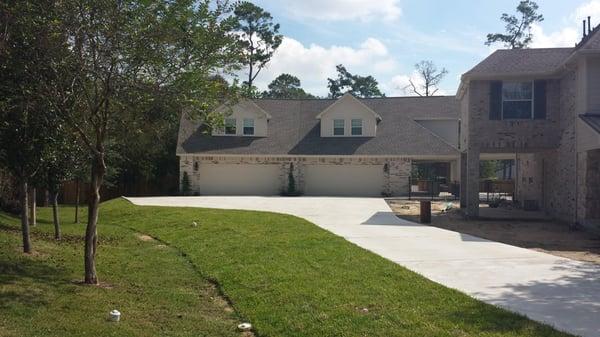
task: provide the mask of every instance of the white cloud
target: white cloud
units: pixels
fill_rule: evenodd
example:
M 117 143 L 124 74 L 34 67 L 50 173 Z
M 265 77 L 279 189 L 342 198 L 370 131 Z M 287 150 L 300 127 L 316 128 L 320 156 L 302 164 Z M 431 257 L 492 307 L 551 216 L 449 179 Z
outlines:
M 600 0 L 592 0 L 578 7 L 575 11 L 571 16 L 571 18 L 580 22 L 588 16 L 590 16 L 597 19 L 600 18 Z
M 573 47 L 580 37 L 581 33 L 572 27 L 566 27 L 561 30 L 547 34 L 541 26 L 535 23 L 532 27 L 533 40 L 531 44 L 531 48 L 543 48 L 566 47 Z
M 385 86 L 386 92 L 389 96 L 418 96 L 413 90 L 410 84 L 411 81 L 417 87 L 418 91 L 424 83 L 424 81 L 415 70 L 411 74 L 407 75 L 405 74 L 397 75 L 391 78 L 390 83 Z M 442 95 L 446 95 L 448 94 L 447 90 L 439 89 L 435 94 L 437 96 Z
M 399 5 L 399 0 L 287 0 L 280 3 L 287 8 L 290 15 L 305 18 L 318 20 L 333 21 L 358 20 L 366 22 L 376 19 L 382 19 L 386 21 L 393 21 L 401 17 L 402 11 Z
M 397 64 L 385 45 L 381 41 L 374 38 L 369 38 L 363 42 L 356 48 L 348 46 L 335 46 L 325 47 L 315 44 L 307 46 L 292 38 L 285 37 L 282 43 L 265 69 L 259 74 L 255 83 L 263 91 L 275 77 L 282 73 L 288 73 L 298 77 L 301 81 L 304 89 L 311 93 L 324 96 L 328 93 L 327 84 L 327 79 L 336 77 L 336 64 L 342 64 L 353 74 L 378 76 L 388 74 L 397 69 Z
M 579 42 L 582 36 L 582 21 L 589 16 L 596 19 L 600 18 L 600 0 L 592 0 L 576 8 L 567 18 L 568 25 L 557 31 L 546 33 L 539 23 L 532 26 L 533 39 L 531 47 L 538 48 L 565 47 L 573 47 L 575 43 Z M 598 23 L 592 22 L 592 26 Z
M 421 79 L 416 72 L 412 72 L 414 73 L 407 75 L 405 74 L 393 76 L 388 86 L 389 88 L 385 91 L 389 92 L 390 96 L 411 96 L 416 95 L 410 88 L 410 81 L 418 85 L 423 81 Z

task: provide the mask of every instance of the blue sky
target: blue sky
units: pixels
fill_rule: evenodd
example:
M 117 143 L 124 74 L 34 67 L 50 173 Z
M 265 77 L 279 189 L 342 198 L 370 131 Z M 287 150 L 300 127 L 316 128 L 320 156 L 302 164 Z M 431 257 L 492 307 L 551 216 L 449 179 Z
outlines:
M 375 76 L 386 95 L 401 96 L 409 94 L 403 89 L 414 76 L 414 64 L 421 60 L 433 60 L 438 66 L 447 68 L 449 73 L 440 86 L 440 93 L 453 95 L 458 87 L 460 75 L 468 70 L 500 46 L 488 47 L 484 45 L 486 33 L 502 32 L 504 27 L 499 18 L 503 12 L 513 13 L 519 1 L 495 0 L 457 0 L 449 1 L 417 0 L 254 0 L 256 4 L 271 12 L 275 21 L 281 24 L 280 32 L 286 37 L 267 68 L 258 76 L 256 85 L 263 90 L 274 77 L 283 72 L 290 73 L 300 78 L 305 89 L 314 94 L 325 96 L 328 92 L 326 78 L 335 76 L 335 64 L 343 63 L 351 73 Z M 592 16 L 593 25 L 600 23 L 600 0 L 539 0 L 540 11 L 546 20 L 533 28 L 534 42 L 532 47 L 571 47 L 581 38 L 581 20 L 588 15 Z

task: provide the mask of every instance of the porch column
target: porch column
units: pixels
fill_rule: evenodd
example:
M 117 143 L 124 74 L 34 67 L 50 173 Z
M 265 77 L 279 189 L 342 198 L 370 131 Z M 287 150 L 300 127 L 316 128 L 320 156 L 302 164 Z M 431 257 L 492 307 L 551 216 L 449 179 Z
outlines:
M 466 205 L 467 209 L 466 213 L 469 218 L 476 217 L 479 215 L 479 200 L 480 178 L 479 180 L 480 172 L 479 166 L 480 164 L 480 149 L 473 147 L 468 150 L 467 155 L 467 182 Z
M 452 160 L 450 163 L 450 182 L 455 182 L 460 181 L 460 170 L 459 161 L 458 159 L 456 160 Z
M 468 153 L 464 152 L 460 154 L 460 208 L 466 208 L 467 206 L 467 154 Z

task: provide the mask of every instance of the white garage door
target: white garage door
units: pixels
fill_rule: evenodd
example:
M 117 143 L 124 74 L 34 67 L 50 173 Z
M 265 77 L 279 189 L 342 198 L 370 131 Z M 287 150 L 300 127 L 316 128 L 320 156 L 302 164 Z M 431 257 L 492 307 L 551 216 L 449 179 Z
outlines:
M 279 165 L 273 165 L 232 164 L 218 164 L 200 163 L 199 168 L 200 184 L 199 189 L 201 195 L 276 195 L 280 193 L 279 172 Z
M 381 196 L 384 180 L 383 165 L 307 165 L 305 175 L 305 194 L 310 195 L 335 196 Z

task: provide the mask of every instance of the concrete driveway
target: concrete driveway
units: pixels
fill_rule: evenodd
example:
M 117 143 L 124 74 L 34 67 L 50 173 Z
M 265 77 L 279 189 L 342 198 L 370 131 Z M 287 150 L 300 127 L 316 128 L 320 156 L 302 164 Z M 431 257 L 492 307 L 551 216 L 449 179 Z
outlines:
M 600 266 L 576 261 L 437 228 L 417 224 L 397 218 L 383 199 L 369 198 L 304 197 L 298 198 L 267 197 L 157 197 L 153 198 L 127 198 L 137 205 L 178 206 L 269 211 L 295 215 L 306 219 L 325 229 L 343 237 L 347 240 L 448 287 L 456 289 L 481 300 L 527 316 L 532 319 L 550 324 L 560 330 L 587 337 L 600 336 Z

